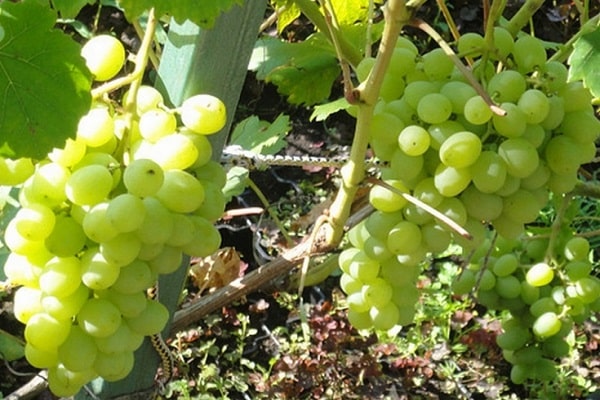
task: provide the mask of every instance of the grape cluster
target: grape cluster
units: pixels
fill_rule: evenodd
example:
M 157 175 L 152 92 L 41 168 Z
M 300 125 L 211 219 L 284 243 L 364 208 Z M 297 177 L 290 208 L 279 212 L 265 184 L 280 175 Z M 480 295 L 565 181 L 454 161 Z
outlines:
M 529 378 L 548 382 L 556 377 L 555 359 L 567 356 L 573 344 L 572 329 L 575 323 L 581 323 L 593 313 L 600 311 L 600 280 L 591 274 L 593 266 L 590 260 L 590 245 L 586 239 L 565 233 L 556 246 L 552 263 L 545 262 L 549 245 L 548 238 L 531 238 L 525 241 L 506 240 L 500 239 L 493 247 L 489 242 L 476 251 L 472 262 L 454 282 L 453 287 L 455 294 L 465 294 L 474 292 L 479 303 L 491 309 L 508 311 L 508 315 L 502 322 L 503 331 L 497 338 L 497 343 L 502 350 L 505 358 L 512 364 L 511 380 L 519 385 Z
M 5 242 L 11 252 L 5 264 L 5 272 L 11 284 L 20 286 L 14 295 L 14 312 L 17 319 L 25 324 L 26 358 L 34 367 L 47 368 L 50 389 L 58 396 L 71 396 L 87 382 L 99 376 L 108 381 L 120 380 L 129 374 L 134 364 L 133 352 L 141 345 L 143 338 L 161 332 L 169 317 L 167 309 L 159 302 L 147 296 L 147 290 L 154 286 L 159 274 L 169 274 L 180 268 L 184 255 L 204 257 L 218 250 L 222 239 L 213 224 L 222 214 L 225 204 L 221 189 L 225 183 L 225 173 L 219 164 L 211 160 L 211 146 L 206 136 L 219 130 L 225 125 L 225 107 L 219 99 L 208 95 L 190 96 L 177 111 L 166 108 L 160 93 L 150 86 L 141 86 L 137 92 L 135 115 L 122 112 L 123 106 L 98 102 L 81 119 L 74 139 L 68 139 L 64 147 L 52 150 L 46 159 L 39 162 L 20 187 L 19 200 L 21 207 L 6 227 Z M 90 40 L 82 54 L 91 54 L 92 62 L 89 67 L 99 80 L 110 79 L 121 67 L 124 59 L 117 50 L 116 65 L 109 61 L 117 39 L 101 37 L 99 41 Z M 184 124 L 178 127 L 177 113 Z M 132 129 L 125 128 L 130 117 Z M 106 54 L 107 41 L 112 44 Z
M 495 27 L 491 49 L 483 37 L 475 33 L 463 35 L 457 43 L 458 54 L 472 60 L 471 71 L 486 92 L 478 92 L 442 49 L 435 49 L 419 57 L 416 47 L 407 39 L 400 37 L 394 50 L 370 127 L 370 144 L 377 157 L 388 164 L 381 172 L 381 179 L 396 190 L 374 185 L 368 198 L 377 211 L 349 233 L 350 245 L 340 258 L 343 288 L 349 296 L 349 317 L 356 327 L 382 329 L 407 323 L 418 296 L 414 294 L 415 267 L 428 255 L 443 252 L 452 242 L 462 247 L 465 255 L 483 246 L 494 233 L 504 240 L 518 239 L 524 232 L 526 224 L 533 222 L 548 203 L 550 195 L 559 196 L 572 190 L 576 186 L 578 168 L 595 156 L 595 140 L 600 133 L 600 124 L 591 105 L 591 94 L 579 81 L 567 82 L 568 70 L 563 64 L 548 59 L 543 43 L 534 37 L 526 35 L 515 40 L 506 29 Z M 493 268 L 482 268 L 480 285 L 492 291 L 505 287 L 514 296 L 520 296 L 522 278 L 507 272 L 510 267 L 524 276 L 525 265 L 518 264 L 511 248 L 505 248 L 505 258 L 499 257 L 498 271 L 504 276 L 496 276 Z M 466 229 L 472 237 L 469 241 L 441 221 L 439 217 L 408 201 L 398 191 L 409 194 Z M 364 83 L 374 63 L 374 58 L 365 58 L 356 68 L 357 78 Z M 465 271 L 458 286 L 465 286 L 475 273 Z M 587 277 L 582 286 L 596 287 L 595 278 Z M 573 292 L 578 284 L 563 282 L 565 290 Z M 552 318 L 549 313 L 536 326 L 545 326 Z M 534 276 L 542 267 L 535 266 L 528 275 Z M 537 262 L 544 263 L 545 257 L 538 257 Z

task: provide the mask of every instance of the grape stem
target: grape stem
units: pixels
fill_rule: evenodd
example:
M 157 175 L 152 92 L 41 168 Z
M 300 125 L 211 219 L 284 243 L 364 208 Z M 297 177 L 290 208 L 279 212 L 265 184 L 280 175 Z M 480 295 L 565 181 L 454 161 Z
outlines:
M 414 19 L 410 20 L 410 25 L 415 27 L 423 31 L 436 41 L 440 47 L 451 59 L 459 70 L 464 75 L 471 85 L 484 100 L 491 110 L 496 114 L 500 116 L 506 115 L 506 111 L 496 105 L 488 94 L 474 76 L 471 70 L 463 64 L 449 45 L 437 32 L 434 28 L 424 21 L 415 17 Z
M 399 195 L 412 204 L 422 209 L 446 225 L 464 238 L 471 240 L 472 239 L 472 235 L 462 227 L 454 221 L 434 208 L 411 195 L 409 193 L 403 192 L 379 179 L 373 178 L 367 178 L 366 181 L 370 183 L 378 185 L 387 189 Z
M 563 196 L 560 206 L 557 210 L 555 218 L 551 226 L 550 235 L 544 259 L 545 262 L 550 265 L 552 262 L 555 249 L 556 242 L 559 236 L 561 227 L 564 220 L 566 212 L 568 208 L 569 204 L 573 197 L 573 193 L 568 193 Z
M 272 208 L 263 192 L 260 189 L 252 180 L 248 178 L 247 183 L 250 188 L 257 196 L 271 217 L 285 239 L 288 247 L 292 246 L 293 242 L 287 231 L 278 217 L 275 212 L 272 211 Z
M 510 19 L 505 27 L 511 34 L 515 38 L 519 32 L 524 26 L 528 24 L 531 18 L 543 4 L 545 0 L 527 0 L 521 7 L 514 16 Z
M 565 44 L 560 46 L 557 52 L 554 53 L 549 59 L 549 61 L 557 61 L 564 62 L 568 57 L 572 51 L 574 43 L 578 40 L 584 35 L 594 31 L 594 30 L 598 28 L 598 24 L 600 24 L 600 14 L 599 14 L 588 20 L 585 24 L 581 26 L 577 33 L 572 36 Z

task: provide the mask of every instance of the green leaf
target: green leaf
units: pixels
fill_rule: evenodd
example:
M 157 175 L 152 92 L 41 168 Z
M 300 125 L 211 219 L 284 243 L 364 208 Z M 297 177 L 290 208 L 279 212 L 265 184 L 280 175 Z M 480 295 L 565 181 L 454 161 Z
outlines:
M 125 11 L 127 17 L 130 21 L 135 19 L 151 8 L 154 8 L 157 16 L 167 15 L 171 16 L 178 22 L 189 20 L 195 23 L 202 28 L 209 29 L 213 26 L 216 19 L 221 13 L 227 11 L 235 4 L 242 5 L 244 0 L 177 0 L 173 1 L 161 0 L 119 0 L 119 4 Z
M 16 337 L 3 330 L 0 329 L 0 358 L 10 362 L 10 361 L 14 361 L 24 357 L 24 346 L 23 342 Z
M 585 86 L 590 90 L 594 97 L 600 97 L 600 75 L 598 71 L 598 66 L 600 66 L 600 28 L 596 28 L 593 32 L 581 36 L 573 45 L 574 49 L 568 61 L 570 65 L 569 76 L 569 81 L 578 80 L 582 80 Z
M 61 18 L 75 18 L 81 10 L 85 5 L 94 3 L 94 0 L 52 0 L 53 8 L 57 10 Z
M 277 30 L 278 34 L 281 34 L 283 30 L 301 15 L 301 12 L 294 0 L 275 0 L 272 2 L 277 14 Z
M 80 53 L 80 46 L 61 31 L 53 28 L 56 16 L 46 3 L 36 0 L 26 0 L 20 3 L 0 2 L 0 130 L 2 134 L 0 142 L 0 155 L 42 158 L 54 147 L 62 145 L 67 137 L 74 137 L 79 119 L 89 108 L 91 101 L 91 76 Z
M 262 121 L 256 116 L 249 117 L 237 124 L 231 135 L 230 144 L 234 145 L 238 145 L 244 149 L 251 151 L 257 154 L 271 155 L 276 153 L 285 147 L 286 143 L 284 139 L 290 129 L 289 118 L 287 115 L 280 114 L 273 123 Z
M 244 191 L 248 185 L 249 174 L 249 170 L 243 167 L 233 166 L 227 173 L 227 180 L 222 192 L 228 202 L 235 196 L 241 195 Z
M 251 59 L 249 68 L 256 71 L 258 79 L 263 79 L 276 85 L 280 93 L 288 97 L 288 101 L 293 104 L 303 104 L 312 105 L 328 98 L 333 84 L 340 72 L 334 49 L 321 33 L 317 33 L 309 37 L 306 41 L 298 43 L 287 43 L 274 38 L 263 38 L 258 40 Z
M 311 121 L 324 121 L 330 115 L 335 113 L 339 111 L 348 109 L 351 105 L 345 98 L 341 98 L 330 102 L 315 106 L 311 115 L 309 119 Z

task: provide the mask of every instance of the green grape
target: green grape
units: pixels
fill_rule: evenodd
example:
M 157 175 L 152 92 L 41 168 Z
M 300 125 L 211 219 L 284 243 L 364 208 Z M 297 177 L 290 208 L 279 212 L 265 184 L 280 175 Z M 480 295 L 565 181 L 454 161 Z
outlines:
M 90 371 L 75 372 L 68 370 L 63 364 L 59 364 L 48 369 L 48 387 L 53 394 L 59 397 L 71 397 L 78 393 L 87 382 L 95 378 L 95 374 Z
M 405 85 L 405 81 L 402 75 L 395 75 L 388 72 L 384 76 L 381 86 L 380 93 L 380 97 L 385 101 L 391 101 L 397 99 L 401 97 L 404 91 Z
M 363 295 L 361 291 L 357 291 L 348 295 L 346 302 L 348 306 L 349 310 L 359 313 L 369 312 L 371 305 L 367 301 Z
M 201 181 L 205 194 L 205 201 L 192 214 L 201 217 L 214 223 L 222 217 L 225 211 L 227 200 L 223 194 L 222 189 L 212 182 L 205 181 Z
M 521 292 L 521 286 L 520 281 L 516 277 L 512 275 L 497 277 L 496 282 L 495 290 L 502 298 L 509 299 L 515 299 L 519 297 Z
M 429 148 L 430 142 L 430 137 L 428 131 L 421 127 L 416 125 L 411 125 L 404 128 L 400 133 L 398 137 L 398 144 L 403 152 L 409 156 L 418 156 L 424 153 Z
M 398 323 L 400 315 L 398 308 L 393 302 L 387 302 L 384 306 L 380 307 L 372 307 L 369 313 L 371 317 L 372 323 L 375 330 L 384 331 L 391 329 L 393 327 Z
M 75 221 L 72 217 L 61 215 L 57 215 L 53 229 L 49 236 L 45 239 L 44 244 L 48 251 L 60 257 L 67 257 L 72 256 L 80 252 L 83 248 L 87 240 L 86 236 L 81 225 Z
M 459 81 L 449 81 L 443 85 L 440 89 L 440 94 L 444 95 L 451 102 L 452 106 L 452 113 L 457 114 L 462 114 L 469 99 L 470 99 L 478 94 L 473 87 L 467 83 Z
M 451 233 L 446 229 L 438 224 L 439 223 L 431 222 L 421 226 L 422 240 L 427 249 L 433 253 L 439 253 L 447 249 L 451 243 L 452 239 Z
M 117 308 L 122 317 L 127 318 L 138 316 L 146 308 L 148 299 L 147 298 L 145 292 L 137 292 L 130 294 L 126 294 L 110 289 L 101 291 L 97 291 L 96 294 L 98 298 L 108 301 Z
M 154 258 L 148 261 L 148 264 L 153 272 L 161 274 L 167 274 L 171 273 L 175 271 L 182 265 L 183 257 L 181 249 L 169 246 L 163 246 L 162 251 Z
M 58 354 L 60 362 L 68 369 L 72 371 L 84 371 L 91 368 L 93 365 L 98 351 L 93 337 L 89 335 L 78 326 L 74 325 L 71 329 L 69 334 L 65 341 L 58 347 Z
M 600 122 L 596 117 L 591 109 L 589 110 L 579 110 L 566 113 L 559 129 L 563 132 L 563 134 L 575 140 L 576 142 L 584 144 L 594 142 L 600 134 Z
M 423 70 L 428 77 L 433 81 L 442 80 L 448 77 L 452 72 L 454 68 L 454 64 L 451 58 L 446 54 L 444 50 L 440 48 L 436 48 L 423 55 L 422 60 L 422 64 Z
M 444 199 L 436 209 L 447 217 L 451 219 L 459 225 L 463 225 L 467 222 L 468 216 L 467 210 L 462 202 L 457 198 L 450 197 Z
M 85 43 L 81 50 L 81 56 L 85 59 L 86 65 L 93 75 L 96 81 L 105 81 L 114 77 L 121 69 L 125 61 L 125 49 L 121 42 L 116 38 L 109 35 L 99 35 L 92 38 Z
M 127 319 L 127 322 L 131 330 L 142 335 L 147 336 L 159 333 L 163 329 L 167 322 L 169 317 L 169 313 L 165 306 L 158 301 L 148 300 L 145 308 L 139 315 Z
M 164 174 L 164 181 L 162 186 L 156 194 L 156 198 L 167 208 L 172 211 L 182 213 L 187 213 L 192 212 L 198 208 L 204 200 L 204 189 L 201 183 L 192 175 L 184 171 L 178 170 L 167 170 Z
M 431 138 L 431 142 L 430 146 L 435 150 L 439 150 L 443 142 L 452 135 L 458 132 L 465 130 L 463 125 L 457 122 L 458 121 L 449 120 L 443 122 L 439 124 L 433 124 L 428 127 L 428 131 Z
M 542 91 L 535 89 L 529 89 L 522 94 L 517 103 L 519 110 L 522 111 L 525 116 L 527 124 L 538 124 L 545 120 L 550 110 L 550 104 L 546 95 Z
M 562 175 L 575 174 L 579 168 L 581 159 L 581 147 L 570 137 L 561 135 L 553 137 L 546 146 L 545 151 L 545 156 L 548 166 L 554 173 Z
M 548 130 L 552 130 L 558 127 L 561 123 L 564 117 L 565 113 L 565 100 L 561 97 L 555 95 L 548 97 L 550 108 L 548 115 L 544 121 L 540 124 L 544 129 Z
M 462 56 L 476 57 L 480 56 L 482 51 L 486 46 L 484 38 L 480 34 L 472 32 L 468 32 L 460 36 L 457 43 L 458 52 Z
M 472 176 L 470 170 L 467 168 L 456 168 L 441 164 L 435 169 L 434 181 L 436 189 L 444 196 L 449 197 L 455 196 L 462 192 L 468 186 L 471 181 Z
M 366 285 L 362 289 L 362 294 L 367 304 L 380 308 L 384 306 L 391 301 L 393 291 L 391 285 L 385 280 L 381 278 L 378 278 Z
M 434 207 L 440 204 L 444 198 L 435 187 L 434 179 L 431 176 L 422 180 L 414 187 L 413 192 L 413 196 L 418 199 L 429 205 Z
M 541 297 L 533 303 L 532 303 L 529 309 L 530 312 L 534 317 L 538 317 L 545 313 L 549 312 L 553 312 L 553 313 L 557 311 L 557 305 L 554 301 L 552 297 Z
M 482 151 L 479 157 L 471 167 L 472 179 L 474 186 L 480 191 L 484 193 L 493 193 L 500 189 L 504 184 L 506 179 L 507 171 L 506 162 L 495 152 L 487 150 L 486 151 Z
M 516 364 L 511 367 L 510 376 L 511 382 L 517 385 L 524 384 L 531 376 L 531 366 L 526 364 Z
M 452 283 L 452 290 L 454 294 L 459 295 L 464 295 L 470 293 L 475 286 L 477 281 L 477 277 L 474 271 L 467 269 L 462 271 L 462 272 Z
M 571 81 L 560 91 L 560 95 L 564 101 L 564 110 L 566 113 L 580 110 L 586 110 L 590 108 L 590 105 L 593 99 L 593 96 L 589 90 L 584 86 L 582 81 Z
M 134 261 L 137 257 L 141 248 L 141 242 L 138 236 L 133 232 L 128 232 L 122 233 L 107 241 L 100 243 L 100 252 L 107 262 L 120 266 L 124 266 Z
M 29 343 L 26 343 L 24 349 L 24 354 L 27 361 L 30 365 L 36 368 L 50 368 L 55 367 L 58 363 L 58 356 L 57 349 L 49 350 L 42 350 L 37 348 Z
M 378 112 L 372 118 L 370 130 L 370 143 L 378 157 L 379 158 L 385 161 L 390 160 L 394 152 L 397 148 L 397 140 L 398 136 L 404 127 L 404 123 L 393 114 L 384 112 Z
M 140 197 L 127 193 L 123 193 L 109 200 L 106 211 L 106 216 L 114 228 L 119 232 L 131 232 L 137 230 L 144 220 L 146 210 L 143 202 Z
M 117 187 L 120 183 L 121 179 L 121 170 L 120 168 L 121 164 L 110 154 L 98 151 L 94 151 L 87 154 L 83 157 L 81 161 L 72 168 L 73 171 L 79 170 L 83 167 L 91 165 L 97 165 L 105 167 L 111 174 L 113 181 L 113 188 Z
M 492 54 L 498 58 L 502 60 L 506 59 L 512 52 L 514 47 L 514 41 L 512 36 L 509 31 L 504 28 L 500 27 L 494 27 L 494 34 L 493 38 L 495 50 Z
M 124 185 L 131 194 L 142 197 L 153 196 L 161 187 L 164 180 L 164 173 L 160 166 L 154 161 L 147 159 L 139 159 L 131 162 L 124 170 L 123 179 Z
M 68 169 L 56 163 L 49 163 L 38 167 L 36 171 L 24 184 L 23 189 L 26 193 L 28 188 L 34 197 L 27 197 L 34 202 L 38 202 L 52 207 L 60 204 L 66 200 L 65 187 L 71 175 Z M 30 184 L 29 189 L 28 186 L 28 181 Z
M 368 311 L 364 312 L 356 312 L 350 309 L 347 313 L 348 320 L 353 327 L 358 330 L 368 329 L 372 328 L 373 324 L 372 320 Z
M 33 260 L 26 256 L 11 252 L 8 255 L 5 261 L 4 268 L 4 274 L 10 284 L 14 286 L 19 286 L 38 287 L 39 277 L 43 271 L 45 264 L 53 255 L 48 255 L 47 259 L 45 258 L 38 263 L 36 260 Z
M 360 281 L 354 278 L 347 273 L 343 273 L 340 277 L 340 287 L 345 293 L 349 295 L 358 292 L 362 289 L 363 285 Z
M 504 332 L 497 336 L 496 341 L 499 347 L 505 350 L 517 350 L 523 347 L 531 337 L 527 330 L 520 326 L 515 326 L 511 325 L 507 326 L 503 323 L 503 328 Z
M 7 247 L 14 253 L 25 255 L 33 254 L 39 251 L 45 251 L 44 241 L 35 241 L 29 240 L 25 238 L 19 234 L 16 228 L 16 222 L 13 218 L 7 225 L 4 234 L 4 242 Z
M 403 209 L 403 213 L 406 220 L 414 223 L 418 225 L 422 225 L 427 223 L 431 221 L 433 217 L 432 217 L 430 213 L 426 211 L 422 208 L 413 204 L 409 204 Z
M 501 104 L 501 107 L 507 114 L 502 116 L 495 113 L 492 117 L 493 126 L 498 133 L 504 137 L 513 138 L 518 137 L 523 135 L 527 126 L 527 121 L 525 113 L 516 105 L 512 103 L 505 102 Z
M 408 182 L 418 177 L 422 172 L 424 163 L 424 159 L 422 155 L 413 156 L 409 155 L 395 146 L 391 148 L 396 147 L 390 160 L 390 165 L 388 169 L 382 171 L 389 171 L 390 177 L 395 180 L 400 180 L 406 182 Z
M 540 160 L 538 167 L 531 175 L 522 179 L 520 186 L 524 189 L 533 191 L 544 188 L 548 182 L 552 174 L 551 170 L 549 169 L 544 161 Z
M 136 106 L 136 112 L 139 117 L 147 111 L 158 108 L 164 105 L 164 100 L 162 94 L 155 88 L 151 86 L 147 85 L 139 85 L 141 86 L 137 89 L 135 102 Z M 124 95 L 122 100 L 122 104 L 128 104 L 130 92 L 128 90 Z
M 508 139 L 501 143 L 498 149 L 498 153 L 506 165 L 507 172 L 513 176 L 519 178 L 524 178 L 532 174 L 537 168 L 539 164 L 539 156 L 535 148 L 531 143 L 524 139 L 520 138 L 511 138 L 513 139 Z
M 402 264 L 396 257 L 393 257 L 381 263 L 380 268 L 380 276 L 394 287 L 413 287 L 421 271 L 420 266 Z
M 156 197 L 145 197 L 143 200 L 144 206 L 146 210 L 144 220 L 136 232 L 142 242 L 148 244 L 158 244 L 165 243 L 172 234 L 174 225 L 173 219 L 170 213 Z
M 597 300 L 600 296 L 600 284 L 599 280 L 595 277 L 583 277 L 575 282 L 575 286 L 577 295 L 581 299 L 584 304 L 588 304 L 592 303 Z
M 196 133 L 207 135 L 216 133 L 224 127 L 227 119 L 225 105 L 221 100 L 214 96 L 206 94 L 199 94 L 191 97 L 185 100 L 179 109 L 182 122 L 187 128 Z
M 114 136 L 114 120 L 106 107 L 98 106 L 89 110 L 87 114 L 82 117 L 79 121 L 77 129 L 76 138 L 87 146 L 96 148 L 104 145 L 110 141 Z
M 199 135 L 192 132 L 185 128 L 179 130 L 179 135 L 183 136 L 189 139 L 193 144 L 196 149 L 197 155 L 195 161 L 190 168 L 199 168 L 203 166 L 208 163 L 211 159 L 213 154 L 212 146 L 208 138 L 204 135 Z
M 497 259 L 494 264 L 492 269 L 494 274 L 499 277 L 503 277 L 511 275 L 515 272 L 519 265 L 519 262 L 515 254 L 507 253 L 509 254 L 504 254 Z
M 121 314 L 118 308 L 108 300 L 99 298 L 92 298 L 85 303 L 77 315 L 77 320 L 79 327 L 85 331 L 88 335 L 95 337 L 106 337 L 116 332 L 121 323 Z
M 39 313 L 43 312 L 42 302 L 41 304 L 42 293 L 40 289 L 24 286 L 18 288 L 15 292 L 13 302 L 13 312 L 17 320 L 22 323 L 27 324 L 31 317 Z
M 496 283 L 496 277 L 490 270 L 486 269 L 482 272 L 480 272 L 479 283 L 479 290 L 481 290 L 486 291 L 491 290 L 495 287 Z
M 27 180 L 35 172 L 35 168 L 31 159 L 29 158 L 19 158 L 15 160 L 0 157 L 0 185 L 5 186 L 16 186 L 21 184 Z
M 491 221 L 494 228 L 499 235 L 507 239 L 516 239 L 520 235 L 524 233 L 524 224 L 513 220 L 503 214 L 495 220 Z
M 35 347 L 42 350 L 49 351 L 53 351 L 65 341 L 69 334 L 71 327 L 71 321 L 67 320 L 59 320 L 44 312 L 40 312 L 31 316 L 27 322 L 24 333 L 25 339 Z
M 537 287 L 531 285 L 525 280 L 521 282 L 521 292 L 520 296 L 522 301 L 527 305 L 531 305 L 539 299 L 540 293 L 540 289 Z
M 553 92 L 558 91 L 563 88 L 567 84 L 568 74 L 568 70 L 566 66 L 561 62 L 552 60 L 554 61 L 547 61 L 542 69 L 543 73 L 542 77 L 544 81 L 545 86 L 549 91 Z
M 489 106 L 484 99 L 480 96 L 477 95 L 470 98 L 465 102 L 463 110 L 464 116 L 467 121 L 473 124 L 477 125 L 481 125 L 486 123 L 493 117 L 493 113 Z
M 81 284 L 73 293 L 67 296 L 55 297 L 57 296 L 44 295 L 41 299 L 41 304 L 44 311 L 58 320 L 71 320 L 79 311 L 88 299 L 90 291 L 88 287 L 83 284 Z
M 521 179 L 509 174 L 505 178 L 504 184 L 501 188 L 496 191 L 495 194 L 505 197 L 510 195 L 516 192 L 520 187 Z
M 545 142 L 546 138 L 546 132 L 542 126 L 538 125 L 527 125 L 525 131 L 521 137 L 529 141 L 534 147 L 538 148 Z
M 532 326 L 532 330 L 535 336 L 539 338 L 544 339 L 552 336 L 556 334 L 560 331 L 561 327 L 561 321 L 557 314 L 553 312 L 546 312 L 538 317 L 535 321 Z
M 533 36 L 525 35 L 519 38 L 515 41 L 512 54 L 515 61 L 520 72 L 525 73 L 531 72 L 535 69 L 542 68 L 546 62 L 546 51 L 542 42 Z
M 364 57 L 355 68 L 355 72 L 359 82 L 364 82 L 367 78 L 373 67 L 375 63 L 375 57 Z
M 547 263 L 541 262 L 536 264 L 535 264 L 528 269 L 526 273 L 526 279 L 529 284 L 536 287 L 539 287 L 547 285 L 554 279 L 554 272 L 552 268 Z
M 387 246 L 386 241 L 373 236 L 369 236 L 365 241 L 363 245 L 363 250 L 368 257 L 375 260 L 380 262 L 384 261 L 392 256 L 392 253 L 388 250 Z
M 539 214 L 541 208 L 538 204 L 534 195 L 529 191 L 522 189 L 518 189 L 517 191 L 505 197 L 503 202 L 504 206 L 504 214 L 511 219 L 517 222 L 527 223 L 535 220 Z
M 146 110 L 140 117 L 138 128 L 142 137 L 152 143 L 156 143 L 161 139 L 174 133 L 177 128 L 177 121 L 175 116 L 173 113 L 160 109 L 155 109 Z
M 414 70 L 416 65 L 415 58 L 416 53 L 409 49 L 396 47 L 393 52 L 390 61 L 387 74 L 390 74 L 394 76 L 403 77 Z M 363 72 L 362 77 L 367 77 Z M 369 71 L 372 66 L 372 64 L 369 68 Z M 362 78 L 361 82 L 365 80 Z
M 350 263 L 348 267 L 349 273 L 352 277 L 364 283 L 368 283 L 374 281 L 377 277 L 379 273 L 380 267 L 380 263 L 370 258 L 362 251 L 360 251 L 353 256 Z
M 106 289 L 112 285 L 118 278 L 120 271 L 120 266 L 105 259 L 103 255 L 98 250 L 98 248 L 88 248 L 81 257 L 81 278 L 84 284 L 91 289 L 96 290 Z
M 213 225 L 211 222 L 201 217 L 191 217 L 195 226 L 195 231 L 192 241 L 180 247 L 183 253 L 193 257 L 206 257 L 218 250 L 221 245 L 221 236 L 218 230 Z
M 395 254 L 410 254 L 418 250 L 421 245 L 422 237 L 420 227 L 412 222 L 406 221 L 400 221 L 389 232 L 387 239 L 387 246 L 390 251 Z
M 384 106 L 382 114 L 391 114 L 398 118 L 403 124 L 408 125 L 415 123 L 418 121 L 415 108 L 411 107 L 406 101 L 403 96 L 402 98 L 387 102 Z
M 106 215 L 108 207 L 108 203 L 105 202 L 99 203 L 93 206 L 84 217 L 82 223 L 83 230 L 88 238 L 98 243 L 110 240 L 117 236 L 119 232 L 114 227 L 110 222 Z
M 381 239 L 386 239 L 389 231 L 395 224 L 404 219 L 401 212 L 387 213 L 376 210 L 365 220 L 365 227 L 368 233 L 372 236 Z
M 55 257 L 46 264 L 43 272 L 39 278 L 39 285 L 43 293 L 59 297 L 68 296 L 77 290 L 80 285 L 81 279 L 81 264 L 78 258 L 74 257 Z
M 565 243 L 563 251 L 565 256 L 567 260 L 572 261 L 583 261 L 587 260 L 590 250 L 590 243 L 585 237 L 576 236 L 571 238 Z
M 99 165 L 88 165 L 75 170 L 66 183 L 65 192 L 69 200 L 73 203 L 79 205 L 94 205 L 104 200 L 113 188 L 113 178 L 110 172 L 106 167 Z
M 149 264 L 141 260 L 136 260 L 131 263 L 121 268 L 120 271 L 119 277 L 111 287 L 111 289 L 125 294 L 132 294 L 136 292 L 143 291 L 152 286 L 154 282 L 152 273 Z
M 452 112 L 452 104 L 448 98 L 442 94 L 438 93 L 430 93 L 423 96 L 419 101 L 417 105 L 417 116 L 423 121 L 430 124 L 438 124 L 447 120 L 450 116 Z
M 407 204 L 407 200 L 403 196 L 377 184 L 371 188 L 369 195 L 369 200 L 375 209 L 385 212 L 391 213 L 400 210 Z M 409 191 L 403 182 L 399 180 L 386 180 L 384 182 L 399 191 L 405 193 Z
M 171 215 L 173 222 L 173 230 L 172 234 L 165 243 L 166 245 L 173 246 L 181 246 L 185 245 L 189 243 L 194 239 L 194 235 L 196 231 L 196 228 L 193 221 L 185 215 L 179 214 L 173 214 Z
M 113 382 L 121 380 L 128 376 L 133 369 L 135 361 L 134 355 L 132 351 L 127 351 L 123 352 L 114 352 L 108 353 L 98 352 L 97 356 L 94 363 L 94 371 L 104 380 L 108 382 Z
M 482 145 L 480 138 L 476 135 L 468 131 L 456 132 L 443 142 L 440 148 L 439 153 L 440 160 L 447 166 L 458 168 L 465 168 L 475 163 L 481 153 Z
M 192 140 L 185 136 L 180 134 L 172 134 L 159 139 L 154 145 L 151 158 L 158 163 L 164 171 L 175 169 L 179 169 L 182 170 L 192 166 L 198 158 L 198 151 Z
M 118 353 L 137 350 L 142 343 L 145 336 L 134 332 L 129 327 L 125 320 L 114 333 L 106 337 L 98 338 L 94 338 L 95 343 L 99 351 L 107 354 Z
M 503 201 L 501 197 L 495 194 L 481 192 L 473 185 L 471 185 L 461 193 L 460 198 L 467 211 L 468 215 L 482 221 L 490 221 L 495 219 L 501 215 L 503 208 Z
M 434 83 L 427 81 L 420 80 L 409 83 L 405 88 L 403 97 L 410 107 L 416 110 L 419 102 L 421 98 L 428 94 L 437 92 L 437 87 Z
M 488 84 L 487 90 L 495 101 L 502 103 L 516 103 L 521 96 L 525 91 L 527 86 L 526 81 L 522 74 L 513 70 L 504 70 L 491 78 Z
M 147 261 L 155 257 L 162 251 L 162 247 L 164 247 L 164 243 L 160 243 L 154 244 L 151 243 L 149 244 L 142 242 L 142 246 L 138 255 L 138 259 L 145 261 Z
M 56 219 L 54 212 L 48 207 L 42 204 L 29 204 L 28 206 L 20 208 L 13 219 L 17 232 L 23 237 L 29 240 L 36 241 L 43 240 L 50 235 L 54 227 Z

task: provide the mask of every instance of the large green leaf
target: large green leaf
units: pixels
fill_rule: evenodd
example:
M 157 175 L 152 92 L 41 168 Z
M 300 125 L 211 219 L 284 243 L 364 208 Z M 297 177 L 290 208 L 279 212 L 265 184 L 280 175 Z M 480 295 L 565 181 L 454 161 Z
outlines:
M 52 4 L 54 8 L 59 14 L 63 18 L 75 18 L 81 10 L 85 5 L 94 3 L 94 0 L 52 0 Z
M 257 41 L 250 65 L 250 69 L 257 71 L 257 79 L 263 79 L 276 85 L 280 93 L 288 97 L 288 101 L 293 104 L 306 104 L 311 105 L 327 99 L 330 93 L 332 85 L 340 72 L 334 49 L 321 34 L 316 33 L 303 42 L 295 43 L 287 43 L 274 38 L 267 37 Z
M 64 33 L 53 28 L 56 16 L 46 2 L 35 0 L 26 0 L 19 3 L 14 3 L 5 1 L 0 3 L 0 155 L 42 158 L 52 148 L 63 144 L 67 137 L 74 136 L 79 118 L 86 112 L 90 105 L 91 76 L 80 53 L 80 46 Z
M 290 130 L 289 117 L 281 113 L 272 124 L 267 121 L 262 121 L 256 116 L 249 117 L 238 123 L 231 135 L 229 144 L 238 145 L 244 149 L 253 152 L 257 154 L 272 155 L 284 148 L 286 144 L 285 137 Z
M 600 74 L 598 69 L 600 65 L 600 28 L 596 28 L 593 32 L 581 36 L 573 45 L 574 49 L 568 61 L 570 65 L 569 80 L 583 80 L 585 85 L 595 97 L 600 97 Z
M 151 8 L 155 8 L 155 12 L 157 16 L 167 15 L 171 16 L 178 22 L 182 22 L 186 20 L 190 20 L 202 28 L 212 28 L 216 19 L 221 13 L 228 10 L 235 4 L 243 5 L 243 0 L 119 0 L 118 3 L 125 11 L 127 17 L 131 20 L 136 18 Z M 231 30 L 235 30 L 234 26 Z

